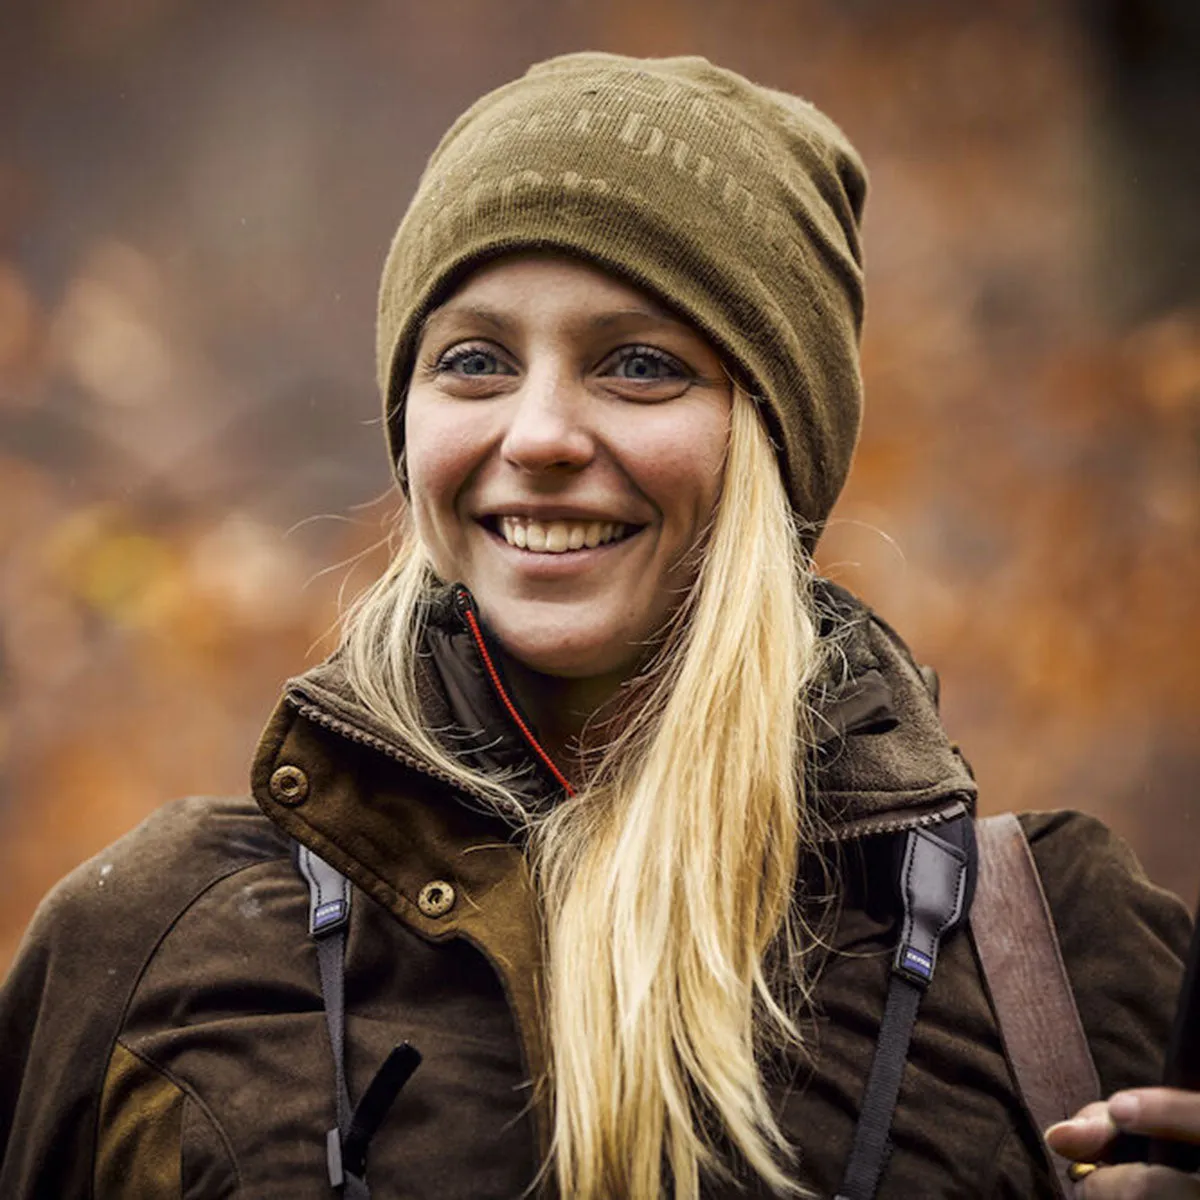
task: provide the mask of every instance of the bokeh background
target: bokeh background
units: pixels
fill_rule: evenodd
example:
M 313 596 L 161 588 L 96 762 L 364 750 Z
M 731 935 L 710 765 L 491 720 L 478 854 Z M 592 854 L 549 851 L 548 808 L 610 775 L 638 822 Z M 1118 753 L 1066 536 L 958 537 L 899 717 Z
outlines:
M 868 217 L 867 422 L 854 476 L 821 551 L 824 569 L 874 602 L 942 674 L 945 721 L 976 767 L 986 809 L 1073 806 L 1100 815 L 1132 842 L 1155 879 L 1193 900 L 1200 885 L 1200 670 L 1195 600 L 1200 570 L 1200 6 L 1189 0 L 995 3 L 871 0 L 285 0 L 5 0 L 0 32 L 0 967 L 7 962 L 37 901 L 54 880 L 175 794 L 244 791 L 248 758 L 282 680 L 325 652 L 342 588 L 352 593 L 377 568 L 390 500 L 372 376 L 373 302 L 378 266 L 423 162 L 444 127 L 475 97 L 549 54 L 587 47 L 643 54 L 698 53 L 816 101 L 847 129 L 872 170 Z

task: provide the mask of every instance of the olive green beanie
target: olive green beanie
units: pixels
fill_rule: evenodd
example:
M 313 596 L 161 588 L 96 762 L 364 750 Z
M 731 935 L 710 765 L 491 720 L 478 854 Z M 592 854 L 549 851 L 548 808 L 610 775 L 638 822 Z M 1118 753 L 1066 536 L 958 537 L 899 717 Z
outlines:
M 421 322 L 470 270 L 499 255 L 522 249 L 554 250 L 583 258 L 660 298 L 707 335 L 760 405 L 774 442 L 793 507 L 807 526 L 811 545 L 842 488 L 857 438 L 862 408 L 858 350 L 863 304 L 859 224 L 865 192 L 865 174 L 855 150 L 832 122 L 804 100 L 762 87 L 700 58 L 635 59 L 600 53 L 578 53 L 550 60 L 479 100 L 453 125 L 434 152 L 394 240 L 382 276 L 377 333 L 378 374 L 393 465 L 403 448 L 403 405 Z

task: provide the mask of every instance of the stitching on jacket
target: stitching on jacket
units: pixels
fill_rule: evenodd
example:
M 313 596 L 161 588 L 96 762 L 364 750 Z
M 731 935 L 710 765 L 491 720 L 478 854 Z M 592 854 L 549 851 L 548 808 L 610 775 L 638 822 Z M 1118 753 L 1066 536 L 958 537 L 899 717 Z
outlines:
M 191 897 L 166 923 L 146 955 L 140 967 L 133 975 L 126 996 L 116 1020 L 103 1068 L 98 1074 L 99 1084 L 94 1096 L 94 1113 L 91 1123 L 91 1149 L 92 1167 L 88 1174 L 88 1200 L 95 1200 L 95 1169 L 100 1133 L 100 1096 L 111 1065 L 113 1054 L 121 1036 L 133 999 L 147 970 L 165 941 L 186 913 L 219 884 L 243 871 L 269 863 L 290 862 L 290 855 L 278 854 L 268 857 L 240 863 L 217 875 Z
M 234 1173 L 239 1192 L 243 1185 L 238 1161 L 223 1126 L 204 1099 L 189 1083 L 178 1076 L 168 1068 L 132 1046 L 123 1038 L 117 1037 L 114 1048 L 118 1045 L 148 1068 L 164 1077 L 188 1099 L 195 1103 L 207 1118 L 217 1134 Z

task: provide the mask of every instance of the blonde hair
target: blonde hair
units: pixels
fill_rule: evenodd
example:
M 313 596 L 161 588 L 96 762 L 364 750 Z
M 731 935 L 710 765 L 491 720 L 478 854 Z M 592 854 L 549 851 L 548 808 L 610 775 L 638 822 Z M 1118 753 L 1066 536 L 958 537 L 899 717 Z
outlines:
M 545 914 L 547 995 L 544 1019 L 552 1108 L 550 1159 L 560 1194 L 577 1198 L 658 1197 L 668 1177 L 676 1198 L 696 1198 L 702 1175 L 729 1172 L 715 1141 L 719 1137 L 777 1194 L 799 1193 L 788 1174 L 790 1149 L 766 1094 L 760 1060 L 765 1049 L 801 1045 L 792 1010 L 765 966 L 779 953 L 794 994 L 805 995 L 805 950 L 794 904 L 799 856 L 807 841 L 804 766 L 811 725 L 805 696 L 821 662 L 807 560 L 768 438 L 751 399 L 736 388 L 720 501 L 698 556 L 698 572 L 647 666 L 631 686 L 618 730 L 577 792 L 541 816 L 526 812 L 501 779 L 482 777 L 449 754 L 422 724 L 413 668 L 420 639 L 420 600 L 435 577 L 409 523 L 389 571 L 357 603 L 344 625 L 343 648 L 350 681 L 363 703 L 438 768 L 528 822 L 531 860 Z

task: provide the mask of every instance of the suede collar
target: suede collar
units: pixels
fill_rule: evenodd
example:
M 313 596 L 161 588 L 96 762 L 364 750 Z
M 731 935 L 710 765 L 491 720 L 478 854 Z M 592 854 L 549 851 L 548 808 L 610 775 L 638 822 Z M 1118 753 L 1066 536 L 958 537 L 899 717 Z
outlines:
M 905 644 L 888 624 L 843 588 L 822 579 L 816 597 L 825 636 L 836 640 L 835 666 L 817 690 L 818 745 L 810 773 L 818 825 L 827 836 L 842 839 L 942 820 L 974 807 L 976 788 L 966 763 L 946 736 L 936 709 L 936 677 L 918 667 Z M 564 792 L 552 765 L 540 761 L 530 741 L 537 735 L 505 683 L 494 643 L 476 612 L 474 630 L 465 614 L 474 604 L 463 585 L 449 585 L 431 599 L 424 652 L 418 663 L 418 684 L 430 728 L 447 747 L 481 767 L 513 771 L 512 786 L 527 805 L 553 803 Z M 285 702 L 360 743 L 375 744 L 421 770 L 421 760 L 360 706 L 348 688 L 338 656 L 286 684 Z

